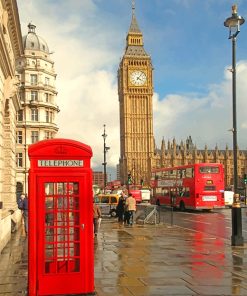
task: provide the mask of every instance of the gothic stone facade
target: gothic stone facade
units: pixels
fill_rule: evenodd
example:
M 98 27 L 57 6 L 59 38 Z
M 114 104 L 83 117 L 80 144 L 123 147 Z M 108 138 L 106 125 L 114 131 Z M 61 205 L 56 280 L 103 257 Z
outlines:
M 178 144 L 174 138 L 172 142 L 168 141 L 167 145 L 163 139 L 160 149 L 155 148 L 155 156 L 154 167 L 171 167 L 190 164 L 205 162 L 210 163 L 219 163 L 223 164 L 225 173 L 225 188 L 231 188 L 233 184 L 233 151 L 226 146 L 226 150 L 219 150 L 217 146 L 212 150 L 205 146 L 204 150 L 198 149 L 192 140 L 190 135 L 184 142 L 182 141 Z M 239 188 L 244 187 L 243 179 L 243 175 L 247 172 L 247 150 L 238 150 L 238 184 Z

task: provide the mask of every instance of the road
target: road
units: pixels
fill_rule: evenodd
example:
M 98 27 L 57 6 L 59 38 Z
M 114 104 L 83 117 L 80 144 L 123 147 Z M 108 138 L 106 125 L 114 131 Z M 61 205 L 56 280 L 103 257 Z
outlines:
M 231 239 L 232 229 L 231 213 L 231 209 L 227 208 L 226 209 L 216 210 L 210 212 L 192 211 L 181 212 L 179 211 L 174 211 L 172 212 L 169 210 L 162 211 L 160 217 L 161 221 L 166 223 L 180 226 L 188 229 L 192 229 L 198 232 L 201 232 L 216 236 L 216 237 L 226 239 Z M 246 243 L 247 241 L 247 208 L 242 208 L 242 234 Z

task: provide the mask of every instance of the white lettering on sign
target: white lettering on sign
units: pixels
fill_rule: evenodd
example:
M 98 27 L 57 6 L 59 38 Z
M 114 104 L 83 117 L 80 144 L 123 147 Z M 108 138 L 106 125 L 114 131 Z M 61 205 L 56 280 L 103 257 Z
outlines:
M 38 166 L 41 167 L 83 167 L 83 160 L 38 160 Z

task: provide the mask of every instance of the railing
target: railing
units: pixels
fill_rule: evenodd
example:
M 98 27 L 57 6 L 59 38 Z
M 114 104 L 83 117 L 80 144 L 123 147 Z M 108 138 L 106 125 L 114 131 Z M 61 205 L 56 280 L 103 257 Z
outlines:
M 146 204 L 139 204 L 138 203 L 137 208 L 135 215 L 135 220 L 137 224 L 155 224 L 155 225 L 160 223 L 160 213 L 158 209 L 158 206 L 154 205 Z

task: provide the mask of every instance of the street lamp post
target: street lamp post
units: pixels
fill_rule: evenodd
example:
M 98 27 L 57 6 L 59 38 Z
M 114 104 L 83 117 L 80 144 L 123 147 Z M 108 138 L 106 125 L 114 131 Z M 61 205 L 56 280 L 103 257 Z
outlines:
M 104 170 L 104 188 L 103 190 L 105 194 L 106 185 L 107 181 L 106 168 L 107 163 L 106 160 L 106 155 L 107 151 L 111 148 L 109 147 L 107 147 L 106 144 L 106 140 L 107 134 L 105 132 L 105 126 L 106 126 L 104 123 L 103 127 L 104 125 L 104 133 L 102 135 L 104 143 L 103 154 L 104 152 L 104 162 L 102 163 Z
M 232 5 L 232 16 L 225 20 L 224 25 L 229 28 L 229 37 L 232 41 L 232 70 L 231 68 L 232 76 L 232 100 L 233 122 L 233 126 L 232 130 L 233 134 L 233 168 L 234 190 L 234 202 L 232 206 L 232 234 L 231 241 L 233 246 L 242 246 L 244 243 L 242 233 L 242 219 L 240 202 L 239 198 L 239 194 L 237 194 L 238 182 L 237 154 L 237 126 L 236 103 L 236 38 L 240 30 L 240 26 L 244 23 L 245 19 L 237 14 L 237 5 Z

